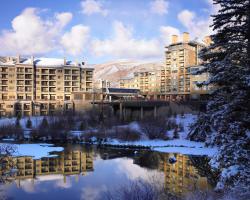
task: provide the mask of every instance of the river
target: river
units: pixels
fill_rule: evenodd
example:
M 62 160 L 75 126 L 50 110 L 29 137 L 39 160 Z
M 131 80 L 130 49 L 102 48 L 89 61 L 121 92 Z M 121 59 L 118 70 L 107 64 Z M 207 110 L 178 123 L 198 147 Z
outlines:
M 2 198 L 31 200 L 50 199 L 84 199 L 88 200 L 95 199 L 105 199 L 106 195 L 128 186 L 133 182 L 138 181 L 149 182 L 161 186 L 170 193 L 176 196 L 181 197 L 188 195 L 197 189 L 203 191 L 212 189 L 214 184 L 214 178 L 208 166 L 209 159 L 204 156 L 192 156 L 175 153 L 161 153 L 148 150 L 136 150 L 108 148 L 98 148 L 94 146 L 76 145 L 68 144 L 63 146 L 64 150 L 60 152 L 54 152 L 52 157 L 44 157 L 36 159 L 28 155 L 24 156 L 17 156 L 13 157 L 16 168 L 15 172 L 9 180 L 1 184 L 1 190 L 0 194 Z M 175 163 L 170 162 L 172 157 L 177 158 Z

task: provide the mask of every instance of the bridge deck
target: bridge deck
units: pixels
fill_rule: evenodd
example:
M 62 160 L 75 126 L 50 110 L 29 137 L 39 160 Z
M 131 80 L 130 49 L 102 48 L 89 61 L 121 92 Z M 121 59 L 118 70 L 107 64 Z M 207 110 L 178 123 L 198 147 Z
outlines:
M 133 100 L 134 101 L 116 101 L 106 102 L 108 101 L 101 102 L 103 101 L 94 102 L 94 104 L 103 104 L 108 105 L 106 104 L 113 106 L 119 106 L 120 104 L 121 103 L 123 107 L 156 107 L 154 106 L 158 107 L 167 106 L 169 105 L 169 102 L 163 101 L 147 100 L 149 101 L 139 101 L 141 100 L 137 101 Z

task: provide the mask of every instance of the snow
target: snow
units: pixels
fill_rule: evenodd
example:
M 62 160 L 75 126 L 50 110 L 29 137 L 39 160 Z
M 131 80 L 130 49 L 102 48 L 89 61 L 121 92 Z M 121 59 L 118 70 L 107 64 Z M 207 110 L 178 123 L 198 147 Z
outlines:
M 147 147 L 149 147 L 153 150 L 161 152 L 172 153 L 180 153 L 190 155 L 203 155 L 212 156 L 216 154 L 217 153 L 217 149 L 216 147 L 210 148 L 205 147 L 205 144 L 200 142 L 196 142 L 183 139 L 177 139 L 173 140 L 170 140 L 166 141 L 162 140 L 143 140 L 130 142 L 126 142 L 115 140 L 109 140 L 104 144 L 123 146 Z
M 217 149 L 215 148 L 198 148 L 182 147 L 157 147 L 159 148 L 154 148 L 155 151 L 167 153 L 178 153 L 186 155 L 207 155 L 205 156 L 211 157 L 217 153 Z
M 180 138 L 183 139 L 187 138 L 187 135 L 189 131 L 189 127 L 197 118 L 197 116 L 192 114 L 184 114 L 184 116 L 178 115 L 177 114 L 176 118 L 171 118 L 171 119 L 176 121 L 177 124 L 182 124 L 184 128 L 184 131 L 183 132 L 179 132 Z M 171 130 L 170 133 L 172 133 Z
M 35 65 L 40 66 L 50 66 L 48 67 L 55 66 L 63 66 L 64 64 L 64 59 L 52 58 L 48 58 L 42 57 L 40 58 L 34 58 L 34 61 Z M 22 64 L 31 64 L 31 59 L 24 59 L 22 62 Z M 72 65 L 76 66 L 79 65 L 75 62 L 70 61 L 66 61 L 67 66 L 68 65 Z
M 62 147 L 56 147 L 51 144 L 47 144 L 43 143 L 45 144 L 14 144 L 14 145 L 16 148 L 16 150 L 13 156 L 30 156 L 34 158 L 35 159 L 39 159 L 43 157 L 53 157 L 57 155 L 51 155 L 48 153 L 52 152 L 57 151 L 62 151 L 65 149 Z M 3 145 L 3 143 L 0 143 L 0 145 Z

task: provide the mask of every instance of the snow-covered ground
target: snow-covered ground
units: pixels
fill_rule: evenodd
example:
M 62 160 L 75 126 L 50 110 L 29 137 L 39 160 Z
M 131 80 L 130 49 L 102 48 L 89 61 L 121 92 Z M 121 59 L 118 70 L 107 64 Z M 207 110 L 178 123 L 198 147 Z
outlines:
M 155 151 L 164 152 L 169 152 L 173 153 L 173 152 L 185 154 L 200 155 L 205 155 L 212 156 L 217 152 L 217 148 L 209 148 L 205 147 L 204 143 L 190 141 L 186 139 L 188 134 L 190 125 L 198 116 L 190 114 L 186 114 L 183 116 L 177 115 L 177 117 L 171 119 L 176 121 L 176 124 L 182 124 L 184 130 L 180 132 L 179 131 L 180 139 L 166 140 L 168 141 L 162 140 L 150 140 L 145 137 L 138 141 L 131 142 L 125 141 L 121 141 L 114 139 L 108 139 L 104 144 L 124 147 L 125 146 L 144 147 L 148 147 Z M 47 156 L 50 151 L 60 151 L 63 149 L 49 145 L 35 144 L 24 144 L 22 145 L 18 145 L 18 152 L 22 155 L 28 155 L 33 152 L 32 149 L 35 149 L 35 157 Z M 126 128 L 139 132 L 143 137 L 143 133 L 140 127 L 139 123 L 135 122 L 130 123 L 130 124 L 113 127 L 113 129 L 117 128 L 121 129 Z M 82 134 L 90 132 L 97 132 L 97 129 L 89 129 L 91 130 L 79 131 L 71 131 L 71 134 L 79 138 Z M 16 119 L 14 118 L 6 118 L 4 119 L 0 119 L 0 126 L 6 124 L 14 124 Z M 43 117 L 31 117 L 32 125 L 33 127 L 37 127 L 42 121 Z M 28 118 L 22 118 L 20 121 L 21 127 L 25 128 Z M 173 130 L 166 132 L 171 139 L 173 135 Z M 93 143 L 97 142 L 94 139 Z
M 125 142 L 116 140 L 108 140 L 108 141 L 104 143 L 109 145 L 124 146 L 145 147 L 149 147 L 153 150 L 161 152 L 175 153 L 179 153 L 193 155 L 203 155 L 212 156 L 217 152 L 217 148 L 207 148 L 204 143 L 191 141 L 183 139 L 176 139 L 174 140 L 170 140 L 166 141 L 162 140 L 145 140 L 129 142 Z
M 64 150 L 64 148 L 62 147 L 56 147 L 52 144 L 13 144 L 15 149 L 13 156 L 30 156 L 34 158 L 35 159 L 39 159 L 43 157 L 53 157 L 57 155 L 55 155 L 49 154 L 52 152 L 59 152 Z M 0 143 L 0 145 L 5 145 L 7 144 Z

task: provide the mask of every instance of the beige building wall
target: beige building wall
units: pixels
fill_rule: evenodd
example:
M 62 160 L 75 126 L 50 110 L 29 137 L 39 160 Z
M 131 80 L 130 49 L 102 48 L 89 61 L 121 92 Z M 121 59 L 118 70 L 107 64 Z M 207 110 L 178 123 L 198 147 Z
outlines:
M 195 91 L 195 93 L 207 94 L 210 91 L 206 90 L 193 90 L 195 89 L 194 83 L 198 81 L 206 81 L 209 75 L 199 75 L 193 76 L 191 73 L 192 67 L 201 65 L 201 61 L 198 56 L 200 50 L 207 44 L 202 44 L 198 42 L 194 41 L 189 41 L 189 33 L 183 33 L 183 42 L 177 42 L 174 39 L 172 44 L 166 47 L 166 53 L 165 51 L 166 59 L 166 64 L 165 68 L 161 72 L 161 94 L 168 96 L 170 99 L 178 97 L 182 98 L 189 97 Z
M 46 115 L 74 109 L 74 100 L 71 93 L 78 92 L 92 93 L 93 85 L 93 68 L 89 68 L 81 64 L 68 62 L 64 59 L 51 59 L 47 58 L 39 59 L 34 59 L 32 56 L 31 59 L 23 59 L 17 58 L 6 58 L 5 62 L 0 62 L 0 116 L 17 115 Z
M 135 72 L 133 78 L 129 79 L 124 79 L 120 80 L 120 87 L 123 88 L 128 88 L 139 89 L 142 94 L 150 94 L 159 93 L 160 91 L 160 84 L 161 70 L 156 70 L 154 71 L 145 71 Z

